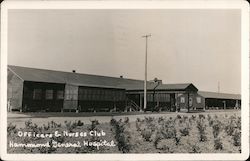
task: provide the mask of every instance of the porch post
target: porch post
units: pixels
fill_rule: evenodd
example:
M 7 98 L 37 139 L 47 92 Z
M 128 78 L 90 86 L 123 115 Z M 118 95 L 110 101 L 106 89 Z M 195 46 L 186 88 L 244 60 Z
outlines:
M 142 109 L 142 97 L 141 93 L 139 93 L 140 101 L 139 100 L 140 104 L 140 109 Z
M 159 106 L 159 93 L 157 93 L 157 106 Z

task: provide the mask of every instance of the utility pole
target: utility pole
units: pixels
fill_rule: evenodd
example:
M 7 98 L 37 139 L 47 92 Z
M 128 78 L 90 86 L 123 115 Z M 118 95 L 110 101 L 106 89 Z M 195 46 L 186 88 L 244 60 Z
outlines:
M 148 35 L 144 35 L 141 37 L 145 38 L 146 42 L 146 49 L 145 53 L 146 51 L 145 56 L 145 72 L 144 87 L 144 110 L 146 110 L 147 104 L 147 52 L 148 42 L 148 38 L 151 37 L 151 34 L 146 34 Z
M 220 93 L 220 80 L 218 83 L 218 93 Z

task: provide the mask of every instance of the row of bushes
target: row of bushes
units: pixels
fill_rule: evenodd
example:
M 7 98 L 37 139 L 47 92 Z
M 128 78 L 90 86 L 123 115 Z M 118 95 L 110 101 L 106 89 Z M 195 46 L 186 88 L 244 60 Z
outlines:
M 231 138 L 229 142 L 233 144 L 234 147 L 241 149 L 241 118 L 235 115 L 229 116 L 226 115 L 218 117 L 217 115 L 213 116 L 200 114 L 198 115 L 193 115 L 189 116 L 183 115 L 178 115 L 175 117 L 162 117 L 156 118 L 152 117 L 138 118 L 135 122 L 136 131 L 132 131 L 143 139 L 142 144 L 144 145 L 143 141 L 148 145 L 152 146 L 153 150 L 165 152 L 173 152 L 173 147 L 172 147 L 164 142 L 169 141 L 173 143 L 174 148 L 183 147 L 183 143 L 190 137 L 195 137 L 195 142 L 190 143 L 190 148 L 189 152 L 198 153 L 202 151 L 200 145 L 205 145 L 207 141 L 212 141 L 214 146 L 214 150 L 223 150 L 226 146 L 223 142 Z M 134 137 L 131 131 L 133 127 L 134 122 L 131 122 L 127 116 L 124 120 L 117 120 L 113 118 L 110 120 L 110 124 L 105 127 L 110 128 L 111 126 L 111 131 L 108 130 L 112 136 L 106 136 L 109 137 L 114 137 L 117 143 L 118 150 L 123 153 L 129 153 L 136 149 L 134 145 L 134 141 L 139 139 Z M 25 122 L 25 130 L 39 133 L 50 132 L 54 131 L 55 129 L 66 130 L 73 132 L 77 129 L 83 129 L 99 131 L 99 128 L 102 128 L 102 124 L 100 124 L 98 120 L 92 120 L 90 125 L 85 125 L 81 120 L 70 122 L 72 121 L 65 121 L 64 124 L 59 124 L 53 121 L 51 121 L 41 126 L 33 123 L 30 120 Z M 96 149 L 96 147 L 89 147 L 86 149 L 75 149 L 77 152 L 96 153 L 102 152 L 102 149 Z M 7 129 L 8 137 L 13 136 L 19 129 L 14 125 L 10 123 Z M 52 147 L 48 148 L 43 148 L 39 149 L 40 153 L 53 153 L 58 150 Z M 60 143 L 64 142 L 69 138 L 63 137 L 59 137 L 55 138 L 48 138 L 50 143 L 54 140 Z M 32 142 L 42 138 L 24 138 L 23 143 Z M 95 136 L 88 137 L 88 141 L 97 141 L 100 139 Z M 191 136 L 195 134 L 197 136 Z M 227 135 L 226 140 L 225 135 Z
M 130 123 L 129 122 L 129 120 L 127 117 L 123 123 L 122 119 L 118 120 L 120 121 L 116 121 L 113 117 L 110 122 L 111 126 L 112 126 L 111 131 L 114 131 L 115 133 L 115 138 L 117 142 L 118 149 L 123 153 L 129 153 L 132 147 L 130 141 L 130 136 L 129 132 L 125 129 L 126 124 Z

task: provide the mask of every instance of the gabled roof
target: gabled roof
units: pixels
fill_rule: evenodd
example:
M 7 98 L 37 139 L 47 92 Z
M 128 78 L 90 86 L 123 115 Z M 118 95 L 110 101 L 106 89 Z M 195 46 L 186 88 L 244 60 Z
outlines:
M 241 95 L 239 94 L 235 94 L 221 93 L 211 92 L 203 91 L 199 91 L 198 94 L 199 94 L 203 97 L 206 98 L 210 98 L 225 99 L 235 99 L 239 100 L 241 99 Z
M 160 84 L 160 85 L 156 87 L 156 84 L 152 82 L 149 82 L 147 85 L 147 89 L 149 90 L 153 90 L 155 87 L 155 90 L 161 91 L 159 90 L 170 91 L 189 91 L 187 90 L 192 91 L 198 91 L 198 90 L 192 83 L 188 83 L 174 84 Z M 133 90 L 143 90 L 144 88 L 144 84 L 139 85 L 141 86 L 132 87 L 131 89 L 131 87 L 128 89 Z
M 159 85 L 156 89 L 161 90 L 165 89 L 172 90 L 184 90 L 182 91 L 186 90 L 193 91 L 198 91 L 198 89 L 191 83 L 185 83 L 181 84 L 163 84 Z
M 71 84 L 81 86 L 99 87 L 108 88 L 120 88 L 130 90 L 143 90 L 144 86 L 144 81 L 140 80 L 121 78 L 105 76 L 94 75 L 86 74 L 75 73 L 59 71 L 40 69 L 24 67 L 17 66 L 13 66 L 9 65 L 8 68 L 15 73 L 25 81 L 41 82 L 56 83 L 67 84 Z M 158 90 L 184 90 L 191 89 L 197 91 L 198 89 L 191 83 L 187 83 L 185 84 L 161 84 L 155 89 Z M 147 89 L 150 90 L 154 89 L 156 84 L 152 82 L 148 82 L 147 85 Z
M 15 66 L 10 65 L 7 67 L 25 81 L 40 82 L 55 83 L 66 84 L 70 84 L 80 86 L 98 87 L 109 88 L 123 88 L 119 86 L 120 78 L 110 77 L 106 76 L 102 76 L 86 74 L 75 73 L 59 71 L 41 69 L 25 67 Z M 125 82 L 128 83 L 137 82 L 139 81 L 131 80 L 127 79 Z

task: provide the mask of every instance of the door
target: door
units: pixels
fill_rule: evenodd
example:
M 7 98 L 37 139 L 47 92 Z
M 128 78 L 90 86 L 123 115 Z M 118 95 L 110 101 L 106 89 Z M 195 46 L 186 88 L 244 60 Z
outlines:
M 192 107 L 193 105 L 193 98 L 191 96 L 189 99 L 189 107 Z

